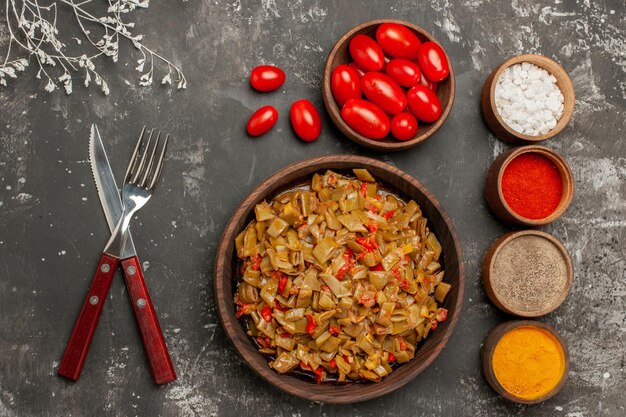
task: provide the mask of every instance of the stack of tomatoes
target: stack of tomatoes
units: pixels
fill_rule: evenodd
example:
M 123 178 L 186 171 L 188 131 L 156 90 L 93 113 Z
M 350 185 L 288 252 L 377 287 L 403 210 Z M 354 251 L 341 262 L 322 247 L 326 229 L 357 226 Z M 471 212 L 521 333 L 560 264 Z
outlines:
M 351 39 L 349 45 L 349 52 L 353 61 L 349 65 L 343 64 L 334 69 L 330 80 L 332 93 L 337 103 L 342 109 L 342 118 L 356 132 L 368 138 L 378 140 L 387 137 L 390 132 L 398 140 L 405 141 L 414 138 L 418 129 L 418 120 L 427 123 L 435 122 L 441 115 L 442 105 L 436 94 L 437 84 L 449 76 L 449 63 L 441 46 L 433 42 L 421 42 L 412 30 L 403 25 L 394 23 L 384 23 L 377 28 L 375 41 L 372 37 L 360 33 Z

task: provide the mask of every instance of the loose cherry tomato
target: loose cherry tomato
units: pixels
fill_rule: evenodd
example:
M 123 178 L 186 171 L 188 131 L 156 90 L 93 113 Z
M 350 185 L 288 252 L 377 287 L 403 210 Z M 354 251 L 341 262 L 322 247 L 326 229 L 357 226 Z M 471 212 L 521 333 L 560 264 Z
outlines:
M 282 86 L 285 81 L 285 73 L 278 67 L 267 65 L 261 65 L 263 66 L 258 66 L 253 69 L 250 76 L 250 85 L 256 90 L 262 92 L 268 92 L 273 91 Z
M 382 108 L 385 112 L 393 115 L 399 113 L 406 108 L 407 103 L 407 99 L 405 94 L 401 87 L 392 79 L 388 76 L 382 73 L 376 72 L 367 72 L 361 79 L 361 86 L 364 94 L 368 100 Z
M 378 28 L 376 32 L 376 38 L 378 43 L 386 54 L 394 58 L 403 58 L 413 60 L 417 58 L 418 53 L 421 43 L 417 36 L 410 29 L 403 25 L 394 23 L 383 23 Z
M 247 131 L 250 136 L 261 136 L 271 130 L 278 120 L 278 111 L 272 106 L 264 106 L 255 111 L 249 119 L 247 123 Z
M 377 71 L 382 69 L 385 63 L 384 58 L 384 54 L 381 48 L 371 37 L 362 34 L 358 34 L 351 39 L 349 45 L 349 51 L 352 58 L 358 66 L 367 71 Z
M 425 86 L 418 84 L 410 89 L 407 94 L 408 104 L 411 111 L 418 119 L 428 123 L 434 122 L 440 117 L 442 110 L 440 101 L 434 93 Z
M 406 87 L 411 87 L 419 83 L 421 78 L 421 70 L 417 64 L 408 60 L 400 58 L 395 58 L 385 65 L 385 73 L 401 86 Z
M 418 83 L 426 87 L 434 93 L 436 94 L 437 92 L 438 87 L 438 83 L 430 81 L 424 76 L 423 75 Z
M 417 132 L 418 128 L 418 122 L 416 118 L 411 114 L 407 112 L 402 112 L 393 117 L 391 121 L 391 132 L 393 136 L 397 139 L 401 141 L 406 141 L 414 138 Z
M 334 97 L 339 106 L 342 107 L 349 98 L 361 98 L 361 91 L 360 76 L 356 70 L 348 65 L 342 64 L 335 68 L 331 76 L 331 89 Z
M 359 99 L 351 99 L 347 101 L 342 110 L 342 117 L 351 128 L 360 134 L 371 139 L 382 139 L 390 132 L 390 122 L 389 118 L 382 109 L 378 106 L 365 100 Z
M 441 46 L 433 42 L 425 42 L 419 49 L 417 57 L 417 62 L 425 76 L 431 81 L 435 82 L 439 82 L 445 79 L 449 74 L 449 64 L 444 51 Z
M 301 99 L 293 103 L 290 110 L 290 117 L 292 126 L 296 134 L 303 140 L 307 142 L 315 141 L 319 137 L 321 130 L 321 118 L 317 110 L 311 102 L 305 99 Z

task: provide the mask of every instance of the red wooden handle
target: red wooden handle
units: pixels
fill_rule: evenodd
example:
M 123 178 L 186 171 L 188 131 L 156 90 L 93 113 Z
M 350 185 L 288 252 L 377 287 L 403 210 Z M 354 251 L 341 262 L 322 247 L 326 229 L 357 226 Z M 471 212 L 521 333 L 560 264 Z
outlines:
M 119 261 L 120 260 L 103 253 L 92 281 L 86 297 L 57 372 L 60 375 L 66 377 L 75 381 L 79 379 L 85 359 L 99 320 L 100 315 Z
M 135 315 L 141 334 L 144 346 L 148 357 L 150 369 L 155 382 L 158 386 L 176 380 L 176 374 L 166 345 L 163 336 L 143 275 L 142 269 L 136 256 L 126 259 L 121 262 L 129 294 Z

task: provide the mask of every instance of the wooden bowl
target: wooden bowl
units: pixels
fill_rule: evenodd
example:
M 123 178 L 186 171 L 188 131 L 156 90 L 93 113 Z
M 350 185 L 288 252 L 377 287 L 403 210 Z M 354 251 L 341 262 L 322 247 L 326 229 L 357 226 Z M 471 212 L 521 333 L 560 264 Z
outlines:
M 510 143 L 529 144 L 536 143 L 550 138 L 561 132 L 571 119 L 574 110 L 575 100 L 575 94 L 572 81 L 566 71 L 556 62 L 542 55 L 526 54 L 513 57 L 494 69 L 485 82 L 482 92 L 481 108 L 485 122 L 495 135 L 502 140 Z M 515 131 L 506 124 L 498 112 L 495 103 L 495 88 L 498 80 L 505 69 L 511 66 L 523 62 L 528 62 L 546 70 L 556 78 L 558 86 L 564 97 L 564 108 L 563 113 L 556 126 L 546 134 L 535 136 L 526 135 Z
M 569 354 L 565 342 L 552 327 L 539 321 L 533 320 L 518 320 L 503 323 L 496 326 L 489 332 L 484 342 L 482 350 L 482 367 L 483 373 L 488 383 L 498 394 L 511 401 L 522 404 L 538 404 L 552 397 L 558 393 L 566 383 L 569 367 Z M 520 398 L 508 392 L 500 383 L 497 379 L 494 372 L 492 359 L 495 348 L 500 339 L 508 332 L 517 328 L 525 326 L 534 326 L 542 329 L 550 333 L 560 344 L 563 350 L 565 366 L 563 376 L 555 388 L 546 394 L 538 398 L 531 400 Z
M 450 67 L 450 75 L 438 85 L 437 95 L 441 102 L 442 108 L 442 113 L 439 119 L 433 123 L 424 123 L 419 121 L 417 134 L 414 138 L 407 141 L 399 141 L 389 134 L 386 138 L 379 140 L 371 139 L 357 133 L 344 121 L 341 115 L 341 109 L 336 102 L 332 94 L 330 82 L 332 72 L 338 65 L 351 63 L 348 46 L 352 37 L 358 34 L 365 34 L 375 39 L 375 34 L 378 26 L 384 23 L 394 23 L 404 25 L 415 33 L 421 42 L 431 41 L 437 42 L 433 36 L 420 27 L 408 22 L 392 19 L 379 19 L 366 22 L 350 30 L 337 41 L 328 56 L 324 68 L 322 88 L 322 94 L 325 106 L 332 120 L 342 133 L 355 142 L 369 148 L 381 151 L 398 151 L 411 148 L 426 140 L 438 130 L 449 115 L 454 101 L 455 89 L 455 79 L 451 61 L 446 54 Z
M 460 314 L 464 288 L 464 267 L 461 247 L 451 221 L 439 203 L 421 183 L 406 173 L 385 163 L 370 158 L 348 155 L 333 155 L 306 160 L 285 167 L 261 183 L 243 202 L 235 212 L 224 232 L 217 251 L 215 266 L 214 287 L 218 313 L 226 333 L 233 343 L 236 351 L 253 370 L 268 382 L 287 393 L 312 401 L 319 401 L 331 403 L 352 403 L 367 400 L 389 393 L 406 384 L 430 365 L 445 346 L 452 333 Z M 419 204 L 430 227 L 441 242 L 446 279 L 453 286 L 442 305 L 449 310 L 448 318 L 418 347 L 414 360 L 400 366 L 390 375 L 378 383 L 363 382 L 340 384 L 324 383 L 318 384 L 287 374 L 280 375 L 268 366 L 268 359 L 260 353 L 247 335 L 242 325 L 236 317 L 233 299 L 238 279 L 238 261 L 235 250 L 234 239 L 254 217 L 254 206 L 265 199 L 270 199 L 283 191 L 308 182 L 314 173 L 331 169 L 341 173 L 351 173 L 351 168 L 366 168 L 384 188 L 402 197 L 413 199 Z
M 515 148 L 503 153 L 494 161 L 489 169 L 486 180 L 485 191 L 486 198 L 489 205 L 495 214 L 503 221 L 510 224 L 515 224 L 530 227 L 538 227 L 552 222 L 562 215 L 566 211 L 570 204 L 573 197 L 574 189 L 573 191 L 574 183 L 573 176 L 570 168 L 566 161 L 557 153 L 549 148 L 537 145 L 529 145 L 523 147 Z M 560 203 L 554 211 L 547 217 L 540 219 L 531 219 L 523 217 L 512 210 L 504 199 L 501 183 L 503 174 L 508 164 L 516 157 L 527 152 L 537 153 L 549 159 L 556 167 L 561 177 L 563 191 Z
M 511 232 L 506 234 L 497 239 L 488 250 L 484 258 L 482 266 L 482 278 L 485 291 L 494 305 L 506 313 L 522 317 L 527 317 L 529 318 L 542 316 L 551 312 L 558 308 L 566 298 L 571 288 L 573 277 L 573 267 L 572 262 L 567 250 L 559 240 L 550 234 L 541 231 L 533 230 L 521 230 L 523 231 Z M 562 255 L 565 261 L 567 270 L 567 280 L 560 297 L 551 304 L 540 310 L 531 312 L 521 311 L 512 307 L 505 299 L 498 297 L 493 288 L 491 278 L 495 260 L 503 247 L 514 239 L 526 235 L 532 235 L 541 237 L 548 240 L 555 245 Z

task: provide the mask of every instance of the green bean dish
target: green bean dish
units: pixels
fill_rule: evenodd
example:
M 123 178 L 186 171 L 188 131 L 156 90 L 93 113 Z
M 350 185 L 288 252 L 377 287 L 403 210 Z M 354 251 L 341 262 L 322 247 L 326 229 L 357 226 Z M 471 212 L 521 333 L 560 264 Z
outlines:
M 396 196 L 381 189 L 366 169 L 353 169 L 355 177 L 344 176 L 332 171 L 313 175 L 310 184 L 284 192 L 269 202 L 263 201 L 255 206 L 255 217 L 235 239 L 237 255 L 241 262 L 240 279 L 234 299 L 237 313 L 260 352 L 268 357 L 269 366 L 279 373 L 297 372 L 314 378 L 318 382 L 380 381 L 397 367 L 413 359 L 417 344 L 447 318 L 447 310 L 440 307 L 451 287 L 444 279 L 441 243 L 430 230 L 418 204 L 412 200 L 405 202 Z

